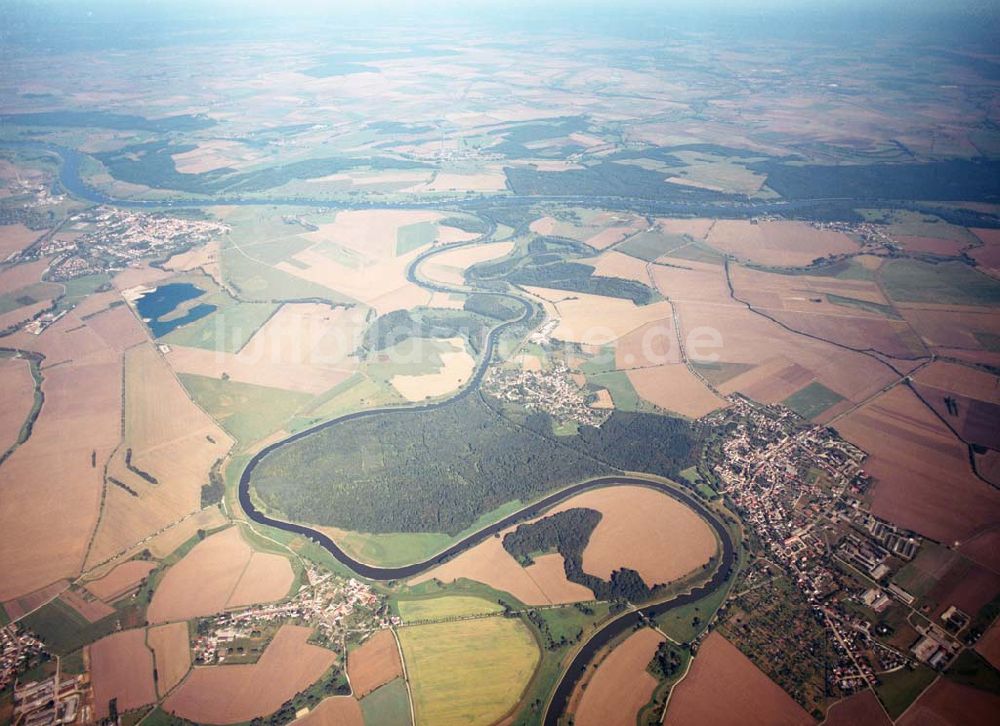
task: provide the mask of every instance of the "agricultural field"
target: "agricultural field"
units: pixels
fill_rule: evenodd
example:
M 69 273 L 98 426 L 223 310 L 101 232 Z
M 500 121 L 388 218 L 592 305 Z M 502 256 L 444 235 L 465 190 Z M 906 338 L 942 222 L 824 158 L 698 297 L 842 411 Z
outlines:
M 694 658 L 690 671 L 672 695 L 664 723 L 674 725 L 696 723 L 729 724 L 808 724 L 814 721 L 808 714 L 737 649 L 724 638 L 713 632 L 703 641 Z M 718 688 L 724 682 L 725 688 Z
M 403 675 L 396 638 L 391 630 L 381 630 L 374 634 L 348 655 L 347 669 L 355 698 L 360 699 Z
M 294 580 L 294 574 L 287 558 L 276 554 L 254 551 L 243 537 L 239 526 L 234 526 L 207 537 L 194 546 L 181 560 L 168 569 L 155 590 L 148 612 L 148 619 L 152 624 L 184 620 L 197 616 L 211 615 L 229 608 L 282 599 L 288 594 Z
M 412 723 L 410 705 L 406 682 L 400 677 L 359 700 L 365 724 L 399 724 L 403 726 L 408 726 Z
M 764 222 L 758 223 L 734 220 L 719 220 L 713 224 L 704 241 L 716 250 L 756 264 L 777 267 L 801 267 L 809 265 L 817 258 L 855 252 L 859 249 L 858 245 L 846 235 L 833 231 L 823 230 L 801 222 Z
M 183 678 L 191 667 L 188 627 L 186 621 L 148 628 L 146 639 L 147 644 L 154 654 L 154 662 L 157 676 L 156 680 L 157 690 L 161 697 L 170 692 Z
M 837 429 L 845 438 L 861 447 L 870 454 L 865 467 L 878 479 L 872 494 L 872 511 L 901 526 L 909 528 L 941 542 L 962 541 L 1000 516 L 1000 494 L 987 484 L 975 478 L 968 463 L 967 450 L 935 415 L 920 402 L 913 392 L 903 387 L 895 387 L 838 422 Z M 997 563 L 992 555 L 984 553 L 980 561 L 989 568 Z
M 417 723 L 450 724 L 495 722 L 516 706 L 539 661 L 538 649 L 527 627 L 517 619 L 490 617 L 476 620 L 414 626 L 400 629 L 399 635 L 412 694 Z
M 659 633 L 648 627 L 634 633 L 616 647 L 600 662 L 579 699 L 574 714 L 574 723 L 584 726 L 595 726 L 617 724 L 634 724 L 640 708 L 649 701 L 657 684 L 656 680 L 646 669 L 663 639 Z
M 113 602 L 138 587 L 149 574 L 157 566 L 155 562 L 144 560 L 130 560 L 114 567 L 111 571 L 97 579 L 85 583 L 85 588 L 96 597 L 107 602 Z
M 225 8 L 156 10 L 151 3 L 40 8 L 25 2 L 0 6 L 5 70 L 0 99 L 0 722 L 145 724 L 434 724 L 980 724 L 997 720 L 1000 652 L 1000 146 L 995 7 L 869 8 L 861 19 L 838 8 L 704 9 L 691 15 L 648 4 L 607 3 L 506 13 L 453 12 L 433 4 L 393 12 L 314 12 L 287 2 L 261 18 Z M 81 699 L 20 697 L 55 672 L 73 680 Z M 930 623 L 949 632 L 955 653 L 913 647 Z
M 312 633 L 310 628 L 286 624 L 279 630 L 256 664 L 196 667 L 180 686 L 173 691 L 163 704 L 163 708 L 170 713 L 195 722 L 220 724 L 242 722 L 273 713 L 287 700 L 317 680 L 337 660 L 333 652 L 306 642 Z
M 89 647 L 96 711 L 99 718 L 106 718 L 109 713 L 109 703 L 114 699 L 122 712 L 155 702 L 156 698 L 153 675 L 153 655 L 146 646 L 146 632 L 142 628 L 122 631 L 101 639 Z
M 147 342 L 128 350 L 125 355 L 124 388 L 124 441 L 108 463 L 104 504 L 98 529 L 89 553 L 88 564 L 103 562 L 143 540 L 149 533 L 158 531 L 201 508 L 201 492 L 215 463 L 225 456 L 232 444 L 230 437 L 192 402 L 156 348 Z

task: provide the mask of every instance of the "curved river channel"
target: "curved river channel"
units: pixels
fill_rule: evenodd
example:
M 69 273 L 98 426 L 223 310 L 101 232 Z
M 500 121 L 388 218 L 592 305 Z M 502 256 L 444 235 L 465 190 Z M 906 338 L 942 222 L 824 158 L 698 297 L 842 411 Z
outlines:
M 466 537 L 425 561 L 399 567 L 379 567 L 358 561 L 346 553 L 326 534 L 307 526 L 271 518 L 256 508 L 250 495 L 250 483 L 255 468 L 271 453 L 323 429 L 355 420 L 396 411 L 427 411 L 449 405 L 477 391 L 493 355 L 498 336 L 512 326 L 528 321 L 535 314 L 532 305 L 521 297 L 488 291 L 521 305 L 523 311 L 518 318 L 499 324 L 488 333 L 479 363 L 468 383 L 449 399 L 415 406 L 401 406 L 359 411 L 322 423 L 267 446 L 252 457 L 242 472 L 238 487 L 238 500 L 247 517 L 252 521 L 310 538 L 328 550 L 334 558 L 362 577 L 382 581 L 409 578 L 454 557 L 515 523 L 536 516 L 557 503 L 587 490 L 614 485 L 638 485 L 653 488 L 679 501 L 699 514 L 714 530 L 721 546 L 718 566 L 709 580 L 701 586 L 671 599 L 624 612 L 601 626 L 580 648 L 561 677 L 547 706 L 543 721 L 546 726 L 556 726 L 577 683 L 598 651 L 616 638 L 653 618 L 707 596 L 726 582 L 736 557 L 732 539 L 726 527 L 696 498 L 656 480 L 632 474 L 595 478 L 557 491 Z M 192 207 L 216 204 L 258 205 L 263 204 L 290 204 L 331 208 L 337 205 L 328 201 L 238 199 L 155 201 L 114 199 L 84 184 L 80 175 L 81 154 L 75 150 L 46 143 L 3 141 L 0 146 L 47 151 L 61 156 L 60 183 L 70 194 L 91 202 L 136 208 Z M 429 289 L 442 292 L 469 292 L 417 279 L 415 272 L 420 263 L 443 249 L 434 247 L 416 258 L 406 272 L 409 280 Z M 489 232 L 478 239 L 463 244 L 474 244 L 488 237 Z M 448 245 L 450 250 L 462 245 Z
M 735 551 L 729 531 L 697 498 L 656 480 L 631 474 L 601 477 L 578 483 L 555 492 L 462 539 L 427 560 L 399 567 L 381 567 L 358 561 L 349 555 L 324 533 L 307 526 L 275 519 L 256 508 L 249 492 L 254 469 L 271 453 L 323 429 L 355 420 L 396 411 L 432 410 L 450 405 L 477 391 L 493 355 L 497 338 L 507 328 L 528 321 L 534 313 L 532 306 L 522 298 L 504 293 L 492 293 L 521 304 L 523 311 L 519 318 L 499 324 L 489 332 L 478 366 L 468 383 L 449 399 L 417 406 L 391 407 L 359 411 L 322 423 L 267 446 L 252 457 L 242 472 L 238 487 L 238 499 L 243 510 L 252 521 L 311 538 L 332 554 L 339 562 L 365 578 L 383 581 L 409 578 L 452 558 L 517 522 L 536 516 L 559 502 L 587 490 L 614 485 L 638 485 L 653 488 L 679 501 L 697 513 L 712 527 L 721 545 L 719 563 L 711 578 L 701 586 L 666 601 L 650 604 L 624 613 L 605 623 L 584 643 L 562 675 L 548 704 L 544 718 L 545 726 L 555 726 L 565 709 L 577 683 L 598 651 L 613 640 L 637 626 L 670 610 L 706 597 L 726 582 L 735 560 Z M 407 270 L 408 279 L 429 289 L 442 292 L 462 292 L 417 278 L 416 269 L 427 258 L 443 250 L 432 248 L 416 258 Z

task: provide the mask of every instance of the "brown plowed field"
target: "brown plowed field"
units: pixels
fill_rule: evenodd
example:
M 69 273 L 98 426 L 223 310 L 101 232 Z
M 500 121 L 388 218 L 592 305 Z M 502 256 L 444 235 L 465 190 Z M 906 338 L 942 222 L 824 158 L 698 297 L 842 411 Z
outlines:
M 402 676 L 402 669 L 395 637 L 390 630 L 381 630 L 374 634 L 359 647 L 348 655 L 348 673 L 355 698 L 360 698 L 398 677 Z
M 3 402 L 0 412 L 0 453 L 14 445 L 33 405 L 34 399 L 34 385 L 28 361 L 24 359 L 12 359 L 0 359 L 0 398 Z
M 60 599 L 87 620 L 92 623 L 102 619 L 107 616 L 112 614 L 116 611 L 104 602 L 98 599 L 88 599 L 79 592 L 71 589 L 68 589 L 60 595 Z
M 896 722 L 900 726 L 995 726 L 1000 708 L 1000 696 L 968 686 L 958 684 L 940 676 L 910 707 Z
M 872 512 L 898 525 L 918 532 L 943 543 L 965 540 L 978 530 L 996 523 L 1000 517 L 1000 493 L 974 477 L 970 468 L 966 447 L 906 388 L 898 386 L 837 422 L 836 428 L 846 439 L 870 453 L 865 467 L 877 480 L 872 495 Z M 1000 555 L 995 550 L 987 566 L 997 569 L 1000 565 Z
M 664 637 L 651 628 L 643 628 L 630 636 L 613 650 L 600 664 L 583 692 L 575 711 L 573 722 L 580 726 L 634 726 L 640 708 L 648 702 L 657 684 L 656 679 L 645 670 Z
M 734 646 L 716 632 L 712 632 L 702 643 L 685 679 L 674 689 L 664 723 L 670 726 L 759 726 L 802 725 L 814 723 L 813 719 L 789 696 L 762 672 Z
M 692 418 L 699 418 L 717 409 L 728 405 L 726 401 L 715 394 L 683 364 L 677 364 L 630 370 L 627 373 L 629 380 L 641 398 L 664 409 Z
M 121 414 L 121 355 L 108 349 L 104 341 L 71 312 L 38 336 L 23 334 L 11 336 L 9 344 L 39 350 L 47 356 L 42 387 L 46 399 L 29 439 L 4 464 L 4 502 L 0 510 L 0 589 L 0 600 L 7 600 L 39 588 L 58 579 L 74 576 L 79 572 L 98 513 L 103 485 L 103 463 L 119 443 Z
M 824 721 L 822 726 L 891 726 L 892 722 L 886 713 L 873 692 L 866 689 L 842 700 L 831 706 Z
M 856 252 L 860 247 L 845 234 L 829 230 L 820 230 L 806 223 L 781 221 L 753 223 L 741 220 L 718 220 L 712 227 L 706 239 L 707 243 L 720 251 L 764 265 L 781 266 L 807 266 L 817 258 L 829 255 Z
M 553 508 L 548 514 L 583 507 L 600 511 L 603 517 L 593 532 L 583 555 L 583 570 L 608 581 L 613 570 L 625 567 L 636 570 L 648 585 L 667 583 L 678 579 L 707 563 L 717 550 L 717 543 L 708 524 L 690 509 L 676 500 L 648 487 L 628 485 L 599 488 L 579 494 Z
M 91 675 L 96 713 L 99 718 L 106 718 L 109 714 L 109 700 L 117 698 L 117 709 L 122 712 L 155 702 L 156 696 L 153 675 L 153 655 L 145 643 L 146 630 L 140 628 L 117 632 L 98 641 L 89 646 Z
M 332 651 L 306 643 L 313 630 L 307 627 L 283 625 L 256 664 L 247 665 L 226 665 L 195 668 L 188 677 L 163 703 L 164 710 L 197 723 L 224 724 L 247 721 L 273 713 L 287 700 L 320 678 L 335 662 L 335 655 Z
M 292 581 L 291 567 L 285 557 L 254 553 L 242 537 L 238 526 L 234 526 L 210 536 L 200 542 L 182 559 L 167 571 L 155 592 L 147 614 L 148 621 L 152 623 L 187 620 L 193 617 L 218 613 L 231 606 L 279 600 L 287 594 Z M 232 602 L 233 594 L 238 594 L 238 602 Z M 244 581 L 248 573 L 255 579 Z M 253 565 L 253 559 L 260 558 L 258 565 Z

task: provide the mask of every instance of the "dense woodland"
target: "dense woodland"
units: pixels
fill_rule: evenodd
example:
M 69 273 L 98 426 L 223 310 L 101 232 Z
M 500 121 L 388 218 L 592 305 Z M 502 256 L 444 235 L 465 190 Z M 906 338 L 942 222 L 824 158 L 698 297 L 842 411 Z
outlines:
M 465 311 L 459 311 L 430 308 L 419 308 L 412 310 L 397 310 L 377 318 L 365 332 L 362 345 L 368 351 L 382 351 L 410 338 L 432 338 L 447 339 L 457 337 L 464 337 L 475 352 L 479 351 L 490 328 L 496 324 L 496 316 L 505 314 L 499 304 L 495 302 L 496 296 L 487 296 L 493 300 L 484 300 L 472 305 L 481 309 L 474 310 L 467 307 Z
M 482 515 L 510 501 L 532 499 L 548 491 L 595 476 L 611 474 L 617 468 L 673 476 L 693 462 L 698 451 L 694 432 L 686 421 L 657 415 L 616 413 L 600 428 L 582 427 L 578 435 L 556 438 L 552 433 L 552 420 L 547 414 L 533 413 L 524 425 L 516 425 L 502 415 L 496 401 L 489 405 L 475 392 L 434 409 L 385 412 L 336 424 L 273 452 L 254 471 L 252 485 L 266 506 L 295 521 L 326 525 L 367 532 L 443 532 L 454 535 L 469 527 Z

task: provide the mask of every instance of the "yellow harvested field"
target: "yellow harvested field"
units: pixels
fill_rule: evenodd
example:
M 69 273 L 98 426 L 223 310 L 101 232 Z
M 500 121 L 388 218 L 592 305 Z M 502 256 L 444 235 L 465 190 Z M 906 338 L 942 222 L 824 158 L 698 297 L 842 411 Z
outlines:
M 303 717 L 294 721 L 299 726 L 365 726 L 363 714 L 359 702 L 352 696 L 336 696 L 326 698 Z
M 673 318 L 670 316 L 644 325 L 621 337 L 615 345 L 615 364 L 618 369 L 644 368 L 681 362 L 681 353 Z
M 301 235 L 315 244 L 294 255 L 291 262 L 282 262 L 276 267 L 291 274 L 327 287 L 376 309 L 379 314 L 426 304 L 430 298 L 429 292 L 406 280 L 406 269 L 427 245 L 407 250 L 397 256 L 397 236 L 402 228 L 417 224 L 435 224 L 445 217 L 441 213 L 421 210 L 357 210 L 339 212 L 333 222 L 321 225 L 317 231 Z M 436 228 L 434 240 L 442 244 L 473 239 L 474 234 L 443 226 Z
M 276 601 L 286 596 L 292 581 L 292 568 L 285 557 L 254 552 L 241 536 L 239 526 L 234 526 L 212 535 L 200 542 L 176 564 L 169 568 L 155 591 L 146 617 L 150 623 L 172 622 L 218 613 L 231 606 Z M 253 558 L 266 558 L 253 565 Z M 239 602 L 231 602 L 234 595 L 238 596 Z
M 157 672 L 157 688 L 161 697 L 165 695 L 181 681 L 191 667 L 191 658 L 188 627 L 186 621 L 148 628 L 146 641 L 154 656 L 155 667 Z
M 240 142 L 218 139 L 198 143 L 195 149 L 171 155 L 178 172 L 188 174 L 199 174 L 224 168 L 241 168 L 256 158 L 260 155 Z
M 88 559 L 89 563 L 96 564 L 120 553 L 185 516 L 198 510 L 201 505 L 201 487 L 207 482 L 213 463 L 225 456 L 232 444 L 230 436 L 192 402 L 159 352 L 150 342 L 130 349 L 125 353 L 125 443 L 114 455 L 108 467 L 109 476 L 126 484 L 137 496 L 109 482 L 100 523 Z M 126 458 L 129 448 L 132 452 L 131 465 L 154 477 L 158 483 L 154 485 L 128 467 Z
M 80 571 L 99 510 L 103 480 L 103 464 L 119 442 L 121 414 L 121 355 L 108 349 L 100 337 L 73 313 L 67 314 L 38 337 L 26 333 L 11 336 L 9 345 L 38 350 L 47 356 L 42 389 L 46 399 L 28 441 L 17 449 L 4 464 L 4 499 L 0 517 L 0 600 L 8 600 L 38 589 L 58 579 L 76 576 Z M 35 544 L 24 548 L 24 542 Z
M 98 718 L 107 718 L 109 714 L 109 701 L 117 698 L 117 707 L 121 713 L 156 701 L 156 696 L 153 675 L 153 654 L 146 645 L 145 639 L 146 631 L 140 628 L 118 632 L 101 639 L 89 646 L 91 682 L 93 687 L 95 708 Z
M 172 257 L 164 264 L 164 268 L 171 271 L 184 272 L 201 270 L 211 277 L 218 285 L 223 286 L 223 278 L 220 264 L 221 246 L 218 241 L 213 241 Z
M 514 242 L 496 242 L 498 243 L 481 244 L 466 246 L 443 252 L 437 254 L 421 266 L 419 271 L 432 281 L 457 286 L 464 285 L 464 271 L 475 264 L 505 256 L 514 248 Z
M 591 405 L 592 408 L 601 409 L 614 409 L 614 402 L 610 392 L 606 389 L 601 389 L 595 392 L 596 400 Z
M 822 230 L 803 222 L 781 221 L 754 223 L 742 220 L 718 220 L 712 227 L 706 239 L 707 243 L 719 251 L 760 264 L 778 266 L 806 266 L 817 258 L 833 254 L 857 252 L 860 246 L 845 234 L 831 230 Z
M 627 370 L 627 377 L 641 398 L 661 408 L 692 418 L 699 418 L 728 404 L 725 400 L 714 393 L 682 363 Z
M 131 560 L 117 566 L 101 578 L 85 583 L 86 589 L 97 597 L 106 602 L 112 602 L 136 589 L 155 567 L 157 563 L 147 560 Z
M 525 624 L 515 618 L 493 617 L 400 628 L 399 636 L 411 691 L 416 723 L 443 726 L 495 723 L 516 705 L 535 671 L 540 658 L 538 646 Z
M 688 508 L 674 499 L 647 487 L 626 485 L 600 488 L 574 496 L 532 521 L 572 508 L 585 507 L 602 512 L 602 518 L 583 553 L 583 570 L 608 581 L 612 571 L 624 567 L 636 570 L 648 585 L 666 583 L 680 578 L 707 563 L 717 553 L 717 543 L 709 525 Z M 527 605 L 559 604 L 593 599 L 593 595 L 588 589 L 566 580 L 560 554 L 538 557 L 534 565 L 524 569 L 502 546 L 503 537 L 517 527 L 510 527 L 452 559 L 410 580 L 408 584 L 414 585 L 434 579 L 446 584 L 462 578 L 474 580 L 509 593 Z
M 197 723 L 210 724 L 224 724 L 249 721 L 260 716 L 267 716 L 280 708 L 283 703 L 319 679 L 334 663 L 336 658 L 333 652 L 307 642 L 313 631 L 307 627 L 283 625 L 255 664 L 196 667 L 187 678 L 163 703 L 163 708 L 169 712 Z
M 592 264 L 595 268 L 594 274 L 598 276 L 614 277 L 633 280 L 646 285 L 652 285 L 648 263 L 636 258 L 614 250 L 609 250 L 594 258 L 587 260 L 587 264 Z
M 534 221 L 528 226 L 531 231 L 539 235 L 555 235 L 578 240 L 598 250 L 603 250 L 646 227 L 645 221 L 640 217 L 634 215 L 608 212 L 597 212 L 590 210 L 577 210 L 576 219 L 566 221 L 547 216 Z
M 348 673 L 354 696 L 360 698 L 394 679 L 403 675 L 396 639 L 391 630 L 386 629 L 377 632 L 366 640 L 361 646 L 349 654 L 347 663 Z
M 650 699 L 658 681 L 646 670 L 664 637 L 651 628 L 644 628 L 634 633 L 618 646 L 600 663 L 579 699 L 572 721 L 580 726 L 634 726 L 639 711 Z
M 354 354 L 365 326 L 365 310 L 358 308 L 332 308 L 322 303 L 291 303 L 284 305 L 258 330 L 238 353 L 177 346 L 172 346 L 167 358 L 175 371 L 219 379 L 225 374 L 233 381 L 313 394 L 319 394 L 345 380 L 357 369 L 358 361 Z
M 442 364 L 440 369 L 434 373 L 419 375 L 395 375 L 390 380 L 393 387 L 406 399 L 414 402 L 436 397 L 456 390 L 470 378 L 475 366 L 475 360 L 467 351 L 464 338 L 452 338 L 441 342 L 452 345 L 452 351 L 438 353 Z
M 552 334 L 555 339 L 587 345 L 604 345 L 615 341 L 630 332 L 653 321 L 665 319 L 671 316 L 671 304 L 665 301 L 637 307 L 631 300 L 533 287 L 525 287 L 527 291 L 553 303 L 559 322 Z
M 42 232 L 28 229 L 25 225 L 18 223 L 17 224 L 5 225 L 0 226 L 0 262 L 6 260 L 9 256 L 26 248 L 40 236 Z
M 627 485 L 604 487 L 581 493 L 549 510 L 546 515 L 580 507 L 601 511 L 602 518 L 593 532 L 583 555 L 583 570 L 608 581 L 613 570 L 625 567 L 636 570 L 648 585 L 667 583 L 676 580 L 701 567 L 717 553 L 718 545 L 710 526 L 693 511 L 679 501 L 648 487 Z
M 25 423 L 34 401 L 34 383 L 30 370 L 29 362 L 25 359 L 8 358 L 0 360 L 0 400 L 4 401 L 0 413 L 0 454 L 16 443 L 22 427 Z

